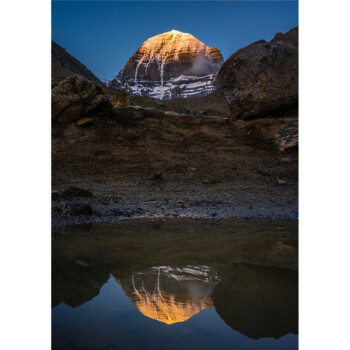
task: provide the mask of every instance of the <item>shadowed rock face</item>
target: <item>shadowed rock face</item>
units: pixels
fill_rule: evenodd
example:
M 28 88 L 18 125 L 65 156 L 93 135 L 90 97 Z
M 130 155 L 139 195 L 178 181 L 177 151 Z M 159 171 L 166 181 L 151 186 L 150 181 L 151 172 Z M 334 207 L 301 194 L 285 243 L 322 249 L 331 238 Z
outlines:
M 298 27 L 294 27 L 296 28 L 292 28 L 289 32 L 285 33 L 277 33 L 273 39 L 272 38 L 271 42 L 276 42 L 283 41 L 291 44 L 295 46 L 296 47 L 298 47 Z
M 232 328 L 251 338 L 256 339 L 267 337 L 272 337 L 277 339 L 289 333 L 297 334 L 298 330 L 298 272 L 295 270 L 273 267 L 264 267 L 246 264 L 234 264 L 227 272 L 223 278 L 222 282 L 217 285 L 212 294 L 212 298 L 217 312 L 224 321 Z
M 52 89 L 52 120 L 61 123 L 69 123 L 74 122 L 81 118 L 89 115 L 97 111 L 99 107 L 105 104 L 106 99 L 102 93 L 101 89 L 92 82 L 79 75 L 75 74 L 62 81 Z
M 213 306 L 210 295 L 214 287 L 219 281 L 217 274 L 207 266 L 195 266 L 177 267 L 161 266 L 152 268 L 133 274 L 129 277 L 118 280 L 122 287 L 125 293 L 142 314 L 153 319 L 167 324 L 171 324 L 185 321 L 202 310 Z
M 297 108 L 298 100 L 298 29 L 294 28 L 289 32 L 284 34 L 278 33 L 272 41 L 268 42 L 264 40 L 258 41 L 236 52 L 224 63 L 219 72 L 217 78 L 217 85 L 229 104 L 229 107 L 234 117 L 240 119 L 249 119 L 273 115 L 279 115 Z
M 71 55 L 63 48 L 59 45 L 53 41 L 51 41 L 51 47 L 52 63 L 56 66 L 64 68 L 69 71 L 73 73 L 78 74 L 95 83 L 101 83 L 101 81 L 84 65 L 81 62 Z M 53 71 L 54 69 L 56 67 L 53 67 Z
M 110 270 L 105 268 L 89 266 L 85 258 L 81 259 L 76 258 L 72 261 L 63 259 L 55 254 L 53 257 L 52 270 L 52 306 L 54 307 L 62 302 L 71 307 L 77 307 L 92 299 L 99 294 L 100 290 L 104 283 L 106 283 L 110 275 Z
M 148 39 L 142 45 L 131 57 L 117 77 L 108 83 L 109 86 L 122 88 L 130 92 L 135 94 L 155 97 L 161 99 L 169 99 L 177 97 L 184 97 L 203 96 L 211 92 L 215 89 L 215 76 L 223 62 L 223 57 L 218 49 L 208 47 L 190 34 L 173 30 Z

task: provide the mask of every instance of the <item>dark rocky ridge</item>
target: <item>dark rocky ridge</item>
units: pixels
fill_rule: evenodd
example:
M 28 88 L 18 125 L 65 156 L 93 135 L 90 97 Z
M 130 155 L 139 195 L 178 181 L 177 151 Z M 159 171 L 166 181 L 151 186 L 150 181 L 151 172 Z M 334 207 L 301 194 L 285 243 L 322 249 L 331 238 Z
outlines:
M 297 110 L 298 101 L 298 28 L 294 28 L 289 32 L 284 34 L 279 33 L 269 42 L 262 40 L 258 41 L 239 50 L 235 53 L 224 63 L 219 72 L 217 78 L 217 85 L 224 96 L 234 117 L 238 119 L 249 119 L 274 115 L 281 115 L 287 111 Z
M 273 42 L 283 41 L 291 44 L 298 48 L 298 35 L 299 35 L 298 31 L 298 27 L 294 27 L 296 28 L 293 28 L 289 31 L 285 33 L 277 33 L 273 39 L 270 41 Z
M 73 73 L 81 75 L 87 79 L 93 82 L 98 84 L 102 84 L 102 82 L 84 65 L 81 62 L 71 55 L 62 47 L 53 41 L 51 41 L 51 57 L 53 68 L 57 70 L 57 67 L 60 67 Z

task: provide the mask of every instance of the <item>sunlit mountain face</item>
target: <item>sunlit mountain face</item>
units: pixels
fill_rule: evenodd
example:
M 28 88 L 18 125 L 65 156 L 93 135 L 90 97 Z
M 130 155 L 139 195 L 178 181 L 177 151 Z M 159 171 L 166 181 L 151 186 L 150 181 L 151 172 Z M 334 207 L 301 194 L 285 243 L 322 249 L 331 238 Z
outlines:
M 202 310 L 213 307 L 213 303 L 210 295 L 215 287 L 220 281 L 216 273 L 210 268 L 206 266 L 187 266 L 183 268 L 164 266 L 150 268 L 134 274 L 130 277 L 118 281 L 121 285 L 125 293 L 142 314 L 153 319 L 167 324 L 171 324 L 179 322 L 184 322 Z
M 219 49 L 209 47 L 189 33 L 183 33 L 177 30 L 173 30 L 168 32 L 152 37 L 145 41 L 141 46 L 130 58 L 124 67 L 119 73 L 116 78 L 107 83 L 110 86 L 124 89 L 131 93 L 153 97 L 161 99 L 169 99 L 177 97 L 186 97 L 203 96 L 215 90 L 215 79 L 216 75 L 224 61 Z

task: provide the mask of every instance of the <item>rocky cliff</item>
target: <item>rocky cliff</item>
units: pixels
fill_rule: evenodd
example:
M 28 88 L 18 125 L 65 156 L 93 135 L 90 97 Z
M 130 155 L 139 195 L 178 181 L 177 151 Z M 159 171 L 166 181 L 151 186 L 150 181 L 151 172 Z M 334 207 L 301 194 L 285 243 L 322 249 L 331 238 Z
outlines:
M 224 60 L 219 49 L 214 48 L 210 48 L 190 34 L 173 30 L 153 37 L 144 42 L 141 46 L 130 58 L 124 67 L 114 79 L 108 82 L 108 86 L 122 88 L 131 93 L 140 95 L 149 96 L 161 99 L 171 99 L 177 97 L 186 97 L 203 96 L 215 90 L 215 81 L 216 75 Z

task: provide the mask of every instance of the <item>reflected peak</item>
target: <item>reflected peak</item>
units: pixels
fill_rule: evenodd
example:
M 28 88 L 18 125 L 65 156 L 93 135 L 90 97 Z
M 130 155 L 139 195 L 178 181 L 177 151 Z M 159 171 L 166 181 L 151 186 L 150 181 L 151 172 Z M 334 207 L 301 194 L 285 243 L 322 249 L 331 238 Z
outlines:
M 122 287 L 129 298 L 143 315 L 169 325 L 179 322 L 184 322 L 202 310 L 213 307 L 213 303 L 210 296 L 213 289 L 218 282 L 217 276 L 206 266 L 195 267 L 191 266 L 187 266 L 184 268 L 175 268 L 162 266 L 152 268 L 133 275 L 129 281 L 120 281 Z

